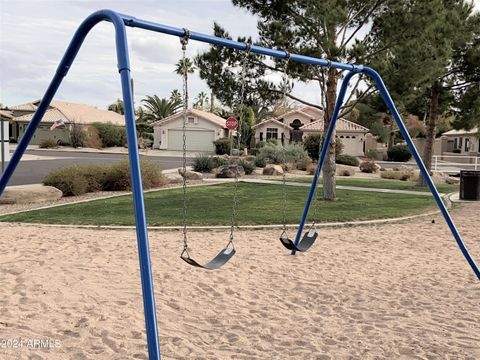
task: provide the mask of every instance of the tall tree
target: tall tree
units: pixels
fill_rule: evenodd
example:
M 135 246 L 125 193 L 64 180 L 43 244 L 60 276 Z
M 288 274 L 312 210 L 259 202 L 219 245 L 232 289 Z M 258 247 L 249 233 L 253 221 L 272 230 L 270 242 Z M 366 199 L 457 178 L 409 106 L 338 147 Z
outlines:
M 203 91 L 199 93 L 195 99 L 194 107 L 196 107 L 202 110 L 205 110 L 206 105 L 208 105 L 208 95 L 204 92 Z
M 170 99 L 160 98 L 156 95 L 150 96 L 147 95 L 142 101 L 143 106 L 148 110 L 144 112 L 142 119 L 146 122 L 149 123 L 160 120 L 173 114 L 179 111 L 182 107 L 182 103 L 177 101 L 173 101 Z
M 257 27 L 260 37 L 258 44 L 269 47 L 281 48 L 294 53 L 345 62 L 362 62 L 369 54 L 366 39 L 362 34 L 369 32 L 371 21 L 381 9 L 394 0 L 329 0 L 318 1 L 298 0 L 232 0 L 233 4 L 243 8 L 260 17 Z M 232 69 L 238 68 L 241 55 L 212 46 L 210 51 L 201 55 L 198 63 L 200 70 L 200 76 L 204 78 L 222 102 L 239 87 L 239 74 Z M 288 67 L 288 74 L 294 81 L 312 82 L 318 85 L 321 96 L 325 98 L 324 125 L 326 130 L 330 121 L 336 99 L 337 84 L 342 75 L 340 71 L 332 68 L 322 68 L 291 62 Z M 260 55 L 249 57 L 248 79 L 247 86 L 252 105 L 260 99 L 265 102 L 274 102 L 281 97 L 281 87 L 265 80 L 264 75 L 282 69 L 284 62 L 277 59 L 273 64 Z M 333 137 L 323 169 L 324 199 L 335 200 L 335 137 Z M 213 31 L 218 36 L 229 35 L 216 23 Z M 321 108 L 295 96 L 289 92 L 288 97 L 302 103 Z M 349 100 L 349 105 L 345 107 L 343 113 L 350 111 L 355 103 Z M 367 96 L 373 91 L 369 87 L 363 96 Z M 397 32 L 393 37 L 399 37 Z
M 188 85 L 188 74 L 194 73 L 195 69 L 195 67 L 191 59 L 190 58 L 186 58 L 184 59 L 180 59 L 175 66 L 176 66 L 175 71 L 175 72 L 183 77 L 184 75 L 186 80 L 185 91 L 185 98 L 184 100 L 186 104 L 187 109 L 188 107 L 189 102 Z

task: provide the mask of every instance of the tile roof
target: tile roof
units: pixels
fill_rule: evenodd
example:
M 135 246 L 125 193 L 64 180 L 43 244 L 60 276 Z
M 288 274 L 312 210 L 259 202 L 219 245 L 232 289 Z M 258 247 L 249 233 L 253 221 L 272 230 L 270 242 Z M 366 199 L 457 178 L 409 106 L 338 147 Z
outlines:
M 479 134 L 479 128 L 475 127 L 470 130 L 465 130 L 463 129 L 459 130 L 455 130 L 453 129 L 442 134 L 443 135 L 451 136 L 452 135 L 474 135 Z
M 188 109 L 186 115 L 195 115 L 211 122 L 223 128 L 226 128 L 226 120 L 219 116 L 209 112 L 204 111 L 197 109 Z M 177 119 L 182 117 L 183 112 L 179 112 L 165 118 L 152 123 L 153 126 L 160 126 L 166 123 Z
M 12 111 L 6 110 L 0 110 L 0 116 L 8 119 L 12 119 L 14 118 L 13 115 Z
M 49 108 L 42 119 L 42 122 L 53 122 L 60 119 L 70 123 L 75 122 L 81 124 L 91 124 L 95 122 L 112 123 L 118 125 L 125 125 L 124 116 L 112 111 L 105 110 L 101 110 L 89 105 L 54 100 L 51 103 Z M 15 118 L 14 121 L 30 121 L 33 117 L 34 113 L 30 113 Z M 38 100 L 30 104 L 36 109 L 41 100 Z M 14 109 L 26 104 L 23 104 L 11 108 Z

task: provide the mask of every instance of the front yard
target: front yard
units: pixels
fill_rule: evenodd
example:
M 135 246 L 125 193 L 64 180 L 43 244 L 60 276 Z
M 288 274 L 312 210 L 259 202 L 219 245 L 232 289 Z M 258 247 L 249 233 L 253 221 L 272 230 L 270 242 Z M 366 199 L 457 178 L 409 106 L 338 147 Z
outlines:
M 338 200 L 334 202 L 320 201 L 319 218 L 321 222 L 330 222 L 390 218 L 422 213 L 434 209 L 434 198 L 423 195 L 411 195 L 342 190 L 337 190 Z M 59 224 L 108 225 L 134 225 L 132 198 L 128 195 L 113 198 L 26 212 L 0 217 L 0 221 Z M 283 194 L 282 185 L 240 183 L 238 188 L 239 192 L 238 221 L 239 225 L 281 224 L 283 215 L 282 205 Z M 229 225 L 231 215 L 233 183 L 188 188 L 188 225 Z M 147 221 L 150 226 L 180 226 L 182 222 L 182 189 L 176 188 L 145 193 L 145 202 L 147 214 Z M 306 187 L 286 186 L 288 196 L 287 223 L 292 224 L 298 223 L 309 191 Z

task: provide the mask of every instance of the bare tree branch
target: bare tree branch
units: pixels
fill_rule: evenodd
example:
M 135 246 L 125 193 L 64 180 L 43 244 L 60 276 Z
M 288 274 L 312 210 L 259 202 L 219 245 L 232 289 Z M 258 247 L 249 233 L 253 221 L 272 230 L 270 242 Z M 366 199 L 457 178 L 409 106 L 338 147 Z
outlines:
M 367 97 L 379 90 L 372 86 L 369 86 L 366 91 L 362 93 L 359 97 L 352 102 L 352 103 L 344 105 L 340 114 L 339 117 L 343 117 L 350 113 L 355 107 L 358 103 Z

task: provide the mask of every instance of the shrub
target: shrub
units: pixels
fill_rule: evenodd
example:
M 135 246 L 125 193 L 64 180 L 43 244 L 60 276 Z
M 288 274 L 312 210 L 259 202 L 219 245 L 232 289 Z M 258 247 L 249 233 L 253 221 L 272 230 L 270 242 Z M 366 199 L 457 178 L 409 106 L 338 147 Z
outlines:
M 228 162 L 228 160 L 222 157 L 214 156 L 216 157 L 212 157 L 213 165 L 214 163 L 214 168 L 218 168 L 219 167 L 227 164 Z
M 228 138 L 222 138 L 215 141 L 214 140 L 215 152 L 218 155 L 230 154 L 231 147 L 230 146 L 230 139 Z
M 264 141 L 260 141 L 256 143 L 255 146 L 256 149 L 259 149 L 265 146 L 266 144 L 266 142 Z
M 307 172 L 309 175 L 313 175 L 315 173 L 317 166 L 317 164 L 311 163 L 307 168 Z
M 72 123 L 71 125 L 70 134 L 70 145 L 75 148 L 82 147 L 84 146 L 84 143 L 86 138 L 86 134 L 82 126 L 76 123 Z
M 263 168 L 265 167 L 267 163 L 266 164 L 266 159 L 262 157 L 256 156 L 254 162 L 256 167 L 260 167 Z
M 109 166 L 106 170 L 103 187 L 103 190 L 110 191 L 131 190 L 130 166 L 129 161 L 125 159 L 113 165 Z M 158 165 L 150 161 L 142 160 L 140 165 L 142 178 L 142 185 L 144 189 L 161 186 L 166 182 Z
M 359 166 L 359 162 L 358 158 L 355 157 L 350 155 L 345 154 L 341 154 L 336 157 L 336 163 L 346 165 L 355 166 Z
M 319 156 L 320 149 L 320 144 L 323 138 L 321 134 L 309 134 L 303 144 L 304 148 L 308 153 L 309 157 L 314 160 L 318 160 Z M 337 157 L 342 153 L 344 146 L 340 139 L 337 138 L 335 141 L 335 157 Z
M 266 163 L 270 163 L 279 164 L 283 162 L 283 151 L 282 147 L 274 145 L 268 144 L 267 143 L 264 147 L 260 148 L 256 157 L 256 159 L 258 159 L 265 162 Z
M 278 140 L 274 138 L 271 138 L 267 140 L 266 143 L 267 144 L 274 145 L 278 145 Z
M 353 176 L 354 174 L 354 173 L 353 169 L 349 168 L 347 169 L 338 169 L 337 171 L 337 175 L 340 176 Z
M 72 166 L 53 171 L 43 179 L 43 184 L 49 186 L 53 186 L 61 190 L 64 196 L 72 196 L 81 195 L 90 192 L 105 190 L 128 190 L 131 188 L 130 173 L 130 169 L 128 160 L 124 160 L 116 164 L 109 166 L 95 165 Z M 141 161 L 142 186 L 146 189 L 163 185 L 165 181 L 159 166 L 152 162 L 146 161 Z
M 113 123 L 93 123 L 92 126 L 97 130 L 99 138 L 101 139 L 103 147 L 113 147 L 117 146 L 119 147 L 123 147 L 127 144 L 127 140 L 125 127 L 112 124 Z
M 44 140 L 40 143 L 39 148 L 57 148 L 58 146 L 56 141 L 52 139 L 48 139 Z
M 242 159 L 241 159 L 238 161 L 238 165 L 242 166 L 244 170 L 246 175 L 248 175 L 252 174 L 256 167 L 254 163 L 253 162 Z
M 304 157 L 296 162 L 296 168 L 299 170 L 306 171 L 308 167 L 308 165 L 312 163 L 311 159 L 308 157 Z
M 295 162 L 303 159 L 309 156 L 307 152 L 302 145 L 298 144 L 290 144 L 285 146 L 285 160 L 283 161 L 290 162 Z
M 410 179 L 411 175 L 409 172 L 403 171 L 388 170 L 386 171 L 382 171 L 380 175 L 381 175 L 381 178 L 386 179 L 391 179 L 405 181 Z
M 372 160 L 377 160 L 379 154 L 378 153 L 375 149 L 369 149 L 366 154 L 367 158 L 371 159 Z
M 213 157 L 207 155 L 201 154 L 197 154 L 194 159 L 193 162 L 193 170 L 199 172 L 206 172 L 206 173 L 210 172 L 216 167 L 215 164 Z
M 412 156 L 408 147 L 409 146 L 403 145 L 396 145 L 391 148 L 391 149 L 387 151 L 389 161 L 404 162 L 410 160 Z
M 102 141 L 99 136 L 97 129 L 93 126 L 89 126 L 85 128 L 85 138 L 83 142 L 83 147 L 94 148 L 98 149 L 102 148 Z
M 64 196 L 74 196 L 81 195 L 86 193 L 88 189 L 88 182 L 84 175 L 83 170 L 81 166 L 72 166 L 56 170 L 48 174 L 43 180 L 43 184 L 47 186 L 52 186 L 62 191 Z
M 374 161 L 369 160 L 361 163 L 360 166 L 359 165 L 361 171 L 365 173 L 373 173 L 377 171 L 377 166 Z

